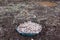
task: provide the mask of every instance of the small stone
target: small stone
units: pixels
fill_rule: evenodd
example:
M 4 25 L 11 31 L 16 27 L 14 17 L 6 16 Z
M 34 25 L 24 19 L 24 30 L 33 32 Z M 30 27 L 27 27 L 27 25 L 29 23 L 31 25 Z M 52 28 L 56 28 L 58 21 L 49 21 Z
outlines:
M 30 40 L 35 40 L 33 38 Z

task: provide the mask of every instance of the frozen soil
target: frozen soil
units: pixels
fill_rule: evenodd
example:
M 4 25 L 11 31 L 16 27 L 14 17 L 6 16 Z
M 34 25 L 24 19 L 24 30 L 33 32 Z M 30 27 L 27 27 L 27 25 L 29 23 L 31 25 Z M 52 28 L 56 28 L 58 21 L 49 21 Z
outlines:
M 57 4 L 57 6 L 53 7 L 45 7 L 37 4 L 37 3 L 33 1 L 34 2 L 17 2 L 13 3 L 15 2 L 9 2 L 11 3 L 8 2 L 0 3 L 0 40 L 31 40 L 32 37 L 34 40 L 60 40 L 60 2 L 56 2 Z M 20 23 L 26 22 L 27 21 L 31 21 L 41 24 L 43 29 L 41 33 L 40 32 L 37 36 L 31 37 L 25 37 L 21 36 L 18 32 L 15 31 L 17 30 L 15 30 Z M 5 5 L 5 3 L 6 3 L 6 4 Z

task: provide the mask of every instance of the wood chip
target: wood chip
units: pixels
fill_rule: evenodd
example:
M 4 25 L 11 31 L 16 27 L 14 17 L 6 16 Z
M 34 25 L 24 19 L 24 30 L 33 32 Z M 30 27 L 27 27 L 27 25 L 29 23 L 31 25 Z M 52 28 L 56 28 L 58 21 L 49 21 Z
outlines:
M 45 7 L 53 7 L 58 5 L 54 2 L 51 2 L 45 1 L 43 2 L 37 2 L 37 4 Z

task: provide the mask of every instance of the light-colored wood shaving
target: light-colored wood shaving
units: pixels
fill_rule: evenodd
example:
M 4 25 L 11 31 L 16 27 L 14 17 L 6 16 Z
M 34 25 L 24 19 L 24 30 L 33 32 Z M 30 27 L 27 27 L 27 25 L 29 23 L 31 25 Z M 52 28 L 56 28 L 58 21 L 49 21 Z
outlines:
M 37 4 L 45 7 L 52 7 L 57 6 L 57 3 L 53 2 L 44 1 L 42 2 L 37 2 Z
M 20 33 L 24 32 L 25 33 L 37 33 L 41 32 L 42 28 L 43 27 L 39 24 L 29 21 L 27 22 L 23 22 L 25 23 L 21 24 L 17 27 L 17 31 Z M 23 27 L 24 27 L 24 28 L 23 29 Z

